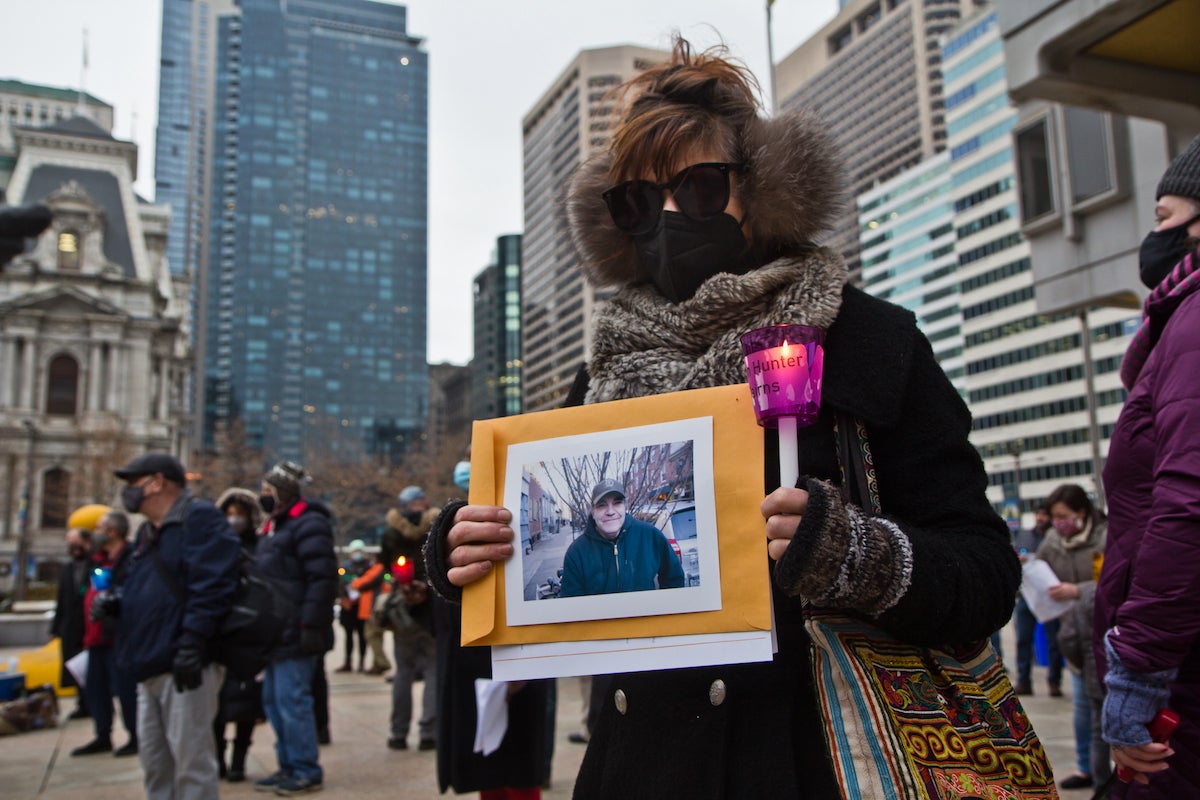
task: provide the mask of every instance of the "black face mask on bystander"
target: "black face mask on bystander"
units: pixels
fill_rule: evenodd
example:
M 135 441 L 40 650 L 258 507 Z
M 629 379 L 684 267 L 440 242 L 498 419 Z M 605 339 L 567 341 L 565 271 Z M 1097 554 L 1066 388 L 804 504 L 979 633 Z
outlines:
M 1160 231 L 1153 231 L 1144 238 L 1139 251 L 1139 275 L 1142 283 L 1149 289 L 1154 289 L 1164 280 L 1187 253 L 1189 236 L 1188 228 L 1200 218 L 1200 213 L 1179 225 Z

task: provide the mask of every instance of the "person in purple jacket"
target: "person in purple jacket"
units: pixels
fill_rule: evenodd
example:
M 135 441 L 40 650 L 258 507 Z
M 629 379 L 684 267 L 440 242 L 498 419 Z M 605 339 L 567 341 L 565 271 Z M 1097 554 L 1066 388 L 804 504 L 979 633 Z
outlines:
M 1127 350 L 1119 373 L 1129 395 L 1112 435 L 1109 456 L 1103 475 L 1109 506 L 1108 544 L 1096 596 L 1094 647 L 1107 689 L 1103 710 L 1103 736 L 1112 746 L 1115 763 L 1138 771 L 1135 784 L 1117 784 L 1113 798 L 1200 798 L 1200 290 L 1200 140 L 1198 136 L 1170 165 L 1157 188 L 1156 227 L 1142 242 L 1139 258 L 1140 279 L 1151 291 L 1145 302 L 1142 324 Z M 1183 720 L 1167 744 L 1152 743 L 1147 726 L 1163 706 L 1178 712 Z

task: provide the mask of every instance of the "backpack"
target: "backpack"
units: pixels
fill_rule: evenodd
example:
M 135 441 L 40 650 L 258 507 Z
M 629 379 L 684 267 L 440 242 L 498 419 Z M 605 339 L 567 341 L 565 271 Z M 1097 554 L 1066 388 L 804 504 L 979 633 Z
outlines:
M 250 680 L 270 664 L 270 653 L 279 644 L 285 630 L 292 620 L 292 604 L 287 587 L 283 582 L 262 573 L 251 555 L 239 547 L 237 583 L 232 606 L 210 644 L 212 659 L 225 665 L 229 673 L 240 680 Z M 162 563 L 156 541 L 153 547 L 154 567 L 182 607 L 186 601 L 186 594 Z
M 377 597 L 372 612 L 374 624 L 381 629 L 399 633 L 414 625 L 414 621 L 408 609 L 408 605 L 403 593 L 399 587 L 394 587 L 390 593 L 382 594 Z

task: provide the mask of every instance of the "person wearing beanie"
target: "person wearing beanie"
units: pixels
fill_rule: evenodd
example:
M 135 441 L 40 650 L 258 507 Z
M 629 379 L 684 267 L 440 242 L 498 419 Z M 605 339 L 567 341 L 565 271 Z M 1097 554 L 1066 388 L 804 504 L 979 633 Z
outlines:
M 296 614 L 294 622 L 285 629 L 265 671 L 262 689 L 264 709 L 275 733 L 278 771 L 256 782 L 255 789 L 287 796 L 317 791 L 324 786 L 324 773 L 318 759 L 318 724 L 313 687 L 325 653 L 333 647 L 333 604 L 337 596 L 337 562 L 329 510 L 317 500 L 303 498 L 300 488 L 309 481 L 303 466 L 286 460 L 273 466 L 263 478 L 259 502 L 267 517 L 256 549 L 256 563 L 261 572 L 287 586 Z
M 878 779 L 824 731 L 839 709 L 821 703 L 835 687 L 813 671 L 813 645 L 805 632 L 805 609 L 816 608 L 870 622 L 909 647 L 932 644 L 994 658 L 986 639 L 1010 619 L 1022 571 L 1006 527 L 987 498 L 988 478 L 970 437 L 971 419 L 963 400 L 942 371 L 911 312 L 864 293 L 850 283 L 842 258 L 818 243 L 844 211 L 846 172 L 827 127 L 804 109 L 766 115 L 754 77 L 721 46 L 699 53 L 678 36 L 668 57 L 614 90 L 619 116 L 609 145 L 580 166 L 564 188 L 567 221 L 582 269 L 594 285 L 616 290 L 591 325 L 589 359 L 565 400 L 570 406 L 746 383 L 740 334 L 773 324 L 804 324 L 826 329 L 820 418 L 797 432 L 806 477 L 782 488 L 773 448 L 760 469 L 747 470 L 740 491 L 766 493 L 756 520 L 766 540 L 779 651 L 769 662 L 630 672 L 611 676 L 575 785 L 575 800 L 621 797 L 848 797 Z M 426 547 L 430 581 L 449 600 L 514 554 L 515 509 L 453 502 L 439 519 Z M 1053 796 L 1051 772 L 1035 736 L 1026 733 L 1009 742 L 988 741 L 996 770 L 970 772 L 980 795 L 1011 793 L 1016 780 L 1025 796 Z M 870 478 L 843 487 L 839 442 L 847 453 L 868 443 L 874 460 Z M 891 762 L 911 786 L 935 786 L 944 774 L 912 757 Z M 1029 730 L 1016 698 L 994 710 L 1012 730 Z M 909 675 L 893 698 L 917 696 L 932 680 Z M 891 727 L 862 733 L 888 748 Z M 871 691 L 847 671 L 837 672 L 861 692 Z M 665 755 L 664 742 L 689 742 Z
M 353 671 L 352 657 L 356 640 L 359 660 L 359 672 L 366 672 L 366 650 L 365 625 L 370 616 L 372 598 L 365 597 L 365 593 L 351 587 L 351 583 L 364 575 L 371 565 L 371 560 L 366 553 L 365 544 L 362 539 L 353 539 L 346 548 L 349 557 L 343 562 L 340 572 L 341 594 L 339 598 L 339 621 L 344 630 L 345 659 L 342 665 L 334 671 L 344 673 Z
M 1112 434 L 1103 476 L 1108 508 L 1106 560 L 1096 588 L 1093 650 L 1106 690 L 1102 713 L 1103 737 L 1111 746 L 1116 764 L 1139 772 L 1136 784 L 1117 783 L 1112 797 L 1163 798 L 1200 797 L 1200 605 L 1197 601 L 1196 543 L 1200 541 L 1200 505 L 1196 500 L 1200 477 L 1197 425 L 1200 417 L 1200 223 L 1200 135 L 1171 163 L 1158 185 L 1155 214 L 1158 224 L 1144 239 L 1139 251 L 1139 272 L 1150 293 L 1144 301 L 1142 323 L 1129 344 L 1119 374 L 1129 394 Z M 1153 743 L 1147 727 L 1163 706 L 1177 711 L 1183 720 L 1168 744 Z

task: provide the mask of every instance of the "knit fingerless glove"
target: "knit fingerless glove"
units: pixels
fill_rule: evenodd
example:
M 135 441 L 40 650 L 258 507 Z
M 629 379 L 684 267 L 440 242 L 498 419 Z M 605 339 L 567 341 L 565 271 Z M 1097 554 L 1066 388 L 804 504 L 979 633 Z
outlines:
M 1121 747 L 1141 746 L 1152 741 L 1147 728 L 1159 710 L 1167 706 L 1170 695 L 1169 683 L 1176 677 L 1178 670 L 1173 669 L 1146 673 L 1135 672 L 1122 664 L 1110 640 L 1116 629 L 1109 629 L 1104 638 L 1108 670 L 1104 680 L 1107 688 L 1102 711 L 1102 738 L 1110 744 Z
M 448 601 L 458 604 L 462 603 L 462 589 L 449 581 L 448 574 L 450 567 L 448 559 L 449 553 L 447 538 L 458 510 L 467 505 L 466 501 L 456 500 L 447 503 L 433 523 L 422 551 L 426 569 L 426 575 L 430 584 L 438 594 Z
M 845 504 L 837 487 L 825 481 L 807 477 L 800 482 L 809 493 L 807 508 L 791 542 L 774 569 L 774 581 L 788 595 L 801 597 L 819 606 L 854 609 L 868 615 L 877 616 L 895 605 L 905 594 L 911 582 L 913 567 L 912 545 L 906 534 L 890 520 L 869 516 L 857 507 Z

